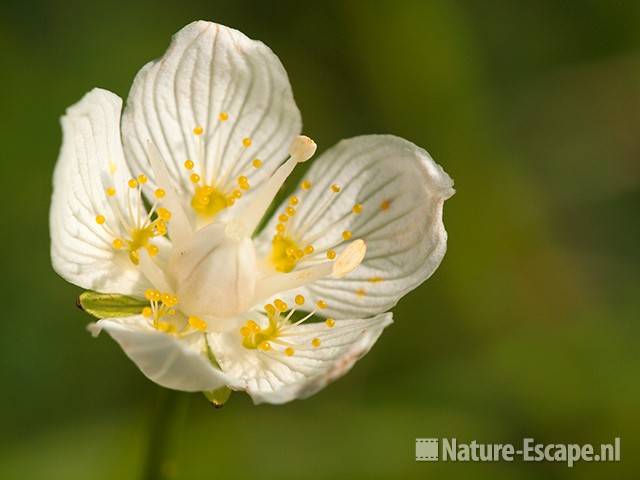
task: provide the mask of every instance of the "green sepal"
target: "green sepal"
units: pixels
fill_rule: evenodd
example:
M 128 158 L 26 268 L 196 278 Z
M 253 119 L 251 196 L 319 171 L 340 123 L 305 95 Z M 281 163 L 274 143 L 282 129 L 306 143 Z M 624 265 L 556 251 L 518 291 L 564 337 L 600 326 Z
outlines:
M 85 291 L 77 298 L 77 304 L 79 308 L 93 316 L 99 318 L 110 318 L 123 317 L 141 314 L 143 308 L 149 306 L 149 301 L 124 295 L 100 293 L 92 291 Z
M 203 391 L 204 396 L 212 403 L 215 408 L 221 408 L 226 403 L 230 396 L 232 392 L 232 390 L 225 386 L 215 390 L 209 391 Z

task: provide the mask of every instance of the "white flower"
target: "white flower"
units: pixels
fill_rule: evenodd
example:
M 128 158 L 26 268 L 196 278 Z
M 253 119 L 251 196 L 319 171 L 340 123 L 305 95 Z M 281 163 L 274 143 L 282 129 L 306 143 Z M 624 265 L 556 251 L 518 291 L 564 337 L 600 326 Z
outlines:
M 454 193 L 451 179 L 422 149 L 403 139 L 387 135 L 362 136 L 343 141 L 319 157 L 296 192 L 285 201 L 260 233 L 257 228 L 273 199 L 295 166 L 313 156 L 316 146 L 309 138 L 300 136 L 301 121 L 284 68 L 269 48 L 230 28 L 206 22 L 194 22 L 177 33 L 164 57 L 145 66 L 136 76 L 122 118 L 120 97 L 96 88 L 68 110 L 62 121 L 64 140 L 55 172 L 50 220 L 53 266 L 63 278 L 85 289 L 147 298 L 149 305 L 137 316 L 100 319 L 92 329 L 107 331 L 148 378 L 165 387 L 188 391 L 210 391 L 224 386 L 248 392 L 256 402 L 278 403 L 310 395 L 347 371 L 370 348 L 393 317 L 387 312 L 401 297 L 431 276 L 446 251 L 446 234 L 442 221 L 443 202 Z M 324 317 L 322 322 L 308 322 L 312 314 Z

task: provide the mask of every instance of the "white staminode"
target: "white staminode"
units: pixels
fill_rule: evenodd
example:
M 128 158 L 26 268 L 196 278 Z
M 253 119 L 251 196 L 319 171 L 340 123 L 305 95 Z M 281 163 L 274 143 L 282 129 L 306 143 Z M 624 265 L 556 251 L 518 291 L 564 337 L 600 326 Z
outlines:
M 251 236 L 260 222 L 273 200 L 289 175 L 290 175 L 297 164 L 309 160 L 315 152 L 317 147 L 315 142 L 307 136 L 299 135 L 293 141 L 289 149 L 290 157 L 285 163 L 281 165 L 259 190 L 241 215 L 238 219 L 238 225 L 242 225 L 242 230 L 246 236 Z M 234 233 L 238 234 L 238 227 L 234 227 Z

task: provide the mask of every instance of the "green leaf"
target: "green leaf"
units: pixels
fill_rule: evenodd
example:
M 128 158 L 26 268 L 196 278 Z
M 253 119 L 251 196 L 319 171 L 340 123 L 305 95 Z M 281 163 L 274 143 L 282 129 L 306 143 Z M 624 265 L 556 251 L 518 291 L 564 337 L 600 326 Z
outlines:
M 118 294 L 109 294 L 90 291 L 85 291 L 78 297 L 77 304 L 79 308 L 92 315 L 98 318 L 112 318 L 136 315 L 142 313 L 143 308 L 149 306 L 149 302 L 145 300 Z
M 231 394 L 232 390 L 225 386 L 212 391 L 203 391 L 204 396 L 212 403 L 215 408 L 221 408 L 226 402 L 229 398 Z

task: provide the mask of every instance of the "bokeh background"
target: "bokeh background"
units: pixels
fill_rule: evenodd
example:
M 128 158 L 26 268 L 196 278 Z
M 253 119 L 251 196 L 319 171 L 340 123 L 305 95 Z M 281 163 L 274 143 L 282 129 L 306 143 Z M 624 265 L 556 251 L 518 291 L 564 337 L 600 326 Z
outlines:
M 158 401 L 177 401 L 179 416 L 170 422 L 171 435 L 163 468 L 176 479 L 233 478 L 367 478 L 565 479 L 638 478 L 640 463 L 639 315 L 640 97 L 640 3 L 636 1 L 348 1 L 344 2 L 226 1 L 37 2 L 4 0 L 0 7 L 1 211 L 0 215 L 2 315 L 0 337 L 0 477 L 4 479 L 139 479 Z M 84 327 L 91 319 L 74 307 L 79 289 L 66 283 L 51 270 L 47 221 L 53 168 L 61 140 L 58 119 L 65 109 L 96 85 L 126 96 L 133 76 L 144 63 L 163 54 L 171 34 L 194 19 L 207 19 L 233 26 L 271 46 L 287 68 L 307 132 L 325 149 L 340 139 L 364 133 L 395 133 L 425 147 L 456 181 L 457 194 L 445 205 L 445 223 L 450 236 L 448 252 L 436 275 L 396 306 L 396 322 L 350 374 L 311 399 L 282 406 L 253 406 L 247 396 L 236 393 L 222 410 L 214 410 L 200 394 L 168 398 L 139 372 L 106 335 L 93 340 Z M 560 463 L 415 463 L 414 438 L 431 436 L 504 443 L 530 436 L 542 442 L 601 443 L 622 437 L 622 461 L 617 464 L 579 464 L 571 469 Z

